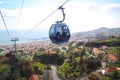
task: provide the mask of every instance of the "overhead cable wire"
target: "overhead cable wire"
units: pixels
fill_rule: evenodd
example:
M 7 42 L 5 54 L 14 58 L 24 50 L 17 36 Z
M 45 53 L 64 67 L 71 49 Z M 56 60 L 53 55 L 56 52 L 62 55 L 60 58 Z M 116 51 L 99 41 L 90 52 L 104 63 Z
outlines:
M 1 11 L 0 12 L 4 25 L 5 25 L 5 28 L 6 30 L 10 40 L 11 40 L 11 36 L 8 29 L 5 21 Z
M 18 31 L 17 30 L 19 26 L 20 22 L 20 20 L 21 16 L 24 3 L 24 0 L 22 0 L 22 5 L 21 3 L 20 11 L 18 17 L 17 25 L 16 34 Z
M 38 26 L 47 19 L 52 15 L 61 7 L 66 4 L 69 0 L 66 1 L 60 6 L 51 13 L 46 17 L 34 26 L 27 32 L 23 35 L 21 36 L 24 36 L 31 32 L 32 30 Z
M 67 3 L 69 0 L 65 1 L 59 8 L 58 6 L 58 9 Z

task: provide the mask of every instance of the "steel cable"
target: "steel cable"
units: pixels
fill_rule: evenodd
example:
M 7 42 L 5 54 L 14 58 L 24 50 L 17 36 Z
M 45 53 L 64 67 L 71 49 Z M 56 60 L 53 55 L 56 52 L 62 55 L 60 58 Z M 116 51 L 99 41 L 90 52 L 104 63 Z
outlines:
M 11 40 L 11 36 L 9 32 L 8 28 L 5 21 L 1 11 L 0 12 L 4 25 L 5 25 L 5 28 L 8 34 L 10 40 Z
M 20 37 L 22 37 L 28 34 L 29 33 L 35 28 L 47 19 L 52 15 L 61 7 L 66 4 L 69 0 L 66 1 L 60 6 L 55 10 L 42 20 L 34 26 L 28 31 L 23 35 Z

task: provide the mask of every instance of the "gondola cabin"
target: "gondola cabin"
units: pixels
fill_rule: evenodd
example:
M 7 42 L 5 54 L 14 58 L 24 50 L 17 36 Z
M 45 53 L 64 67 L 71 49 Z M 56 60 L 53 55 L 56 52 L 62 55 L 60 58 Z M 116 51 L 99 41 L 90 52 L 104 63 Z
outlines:
M 70 37 L 70 32 L 68 27 L 65 23 L 57 22 L 54 24 L 53 23 L 51 27 L 50 28 L 49 33 L 49 37 L 52 42 L 52 43 L 59 44 L 63 43 L 68 42 L 68 41 Z
M 70 37 L 70 32 L 68 27 L 65 23 L 61 23 L 65 20 L 65 15 L 64 11 L 65 7 L 64 9 L 61 5 L 58 9 L 62 10 L 63 18 L 61 21 L 57 21 L 54 25 L 53 23 L 49 30 L 49 37 L 52 42 L 52 43 L 59 44 L 63 43 L 68 42 L 68 41 Z

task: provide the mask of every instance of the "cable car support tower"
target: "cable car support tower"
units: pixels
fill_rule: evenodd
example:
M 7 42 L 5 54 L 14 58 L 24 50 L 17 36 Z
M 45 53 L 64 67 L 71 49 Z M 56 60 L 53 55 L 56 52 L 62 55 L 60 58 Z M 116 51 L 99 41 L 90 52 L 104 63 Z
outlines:
M 18 40 L 18 38 L 11 38 L 11 42 L 14 42 L 14 46 L 15 50 L 14 49 L 15 53 L 16 54 L 17 54 L 16 43 Z

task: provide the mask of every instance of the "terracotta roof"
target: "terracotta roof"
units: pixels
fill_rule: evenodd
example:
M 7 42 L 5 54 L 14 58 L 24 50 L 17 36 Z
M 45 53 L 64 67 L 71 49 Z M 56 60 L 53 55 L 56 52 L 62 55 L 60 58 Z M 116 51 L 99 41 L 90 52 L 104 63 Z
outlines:
M 111 60 L 117 60 L 119 59 L 115 56 L 111 54 L 108 54 L 107 57 Z
M 29 77 L 29 80 L 39 80 L 39 77 L 36 75 L 31 75 L 33 76 Z
M 95 54 L 98 54 L 103 52 L 104 51 L 97 49 L 99 48 L 93 48 L 93 51 L 91 51 Z
M 117 68 L 115 67 L 107 67 L 105 70 L 105 74 L 106 74 L 113 71 L 117 71 Z

